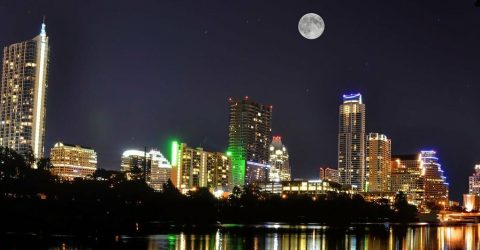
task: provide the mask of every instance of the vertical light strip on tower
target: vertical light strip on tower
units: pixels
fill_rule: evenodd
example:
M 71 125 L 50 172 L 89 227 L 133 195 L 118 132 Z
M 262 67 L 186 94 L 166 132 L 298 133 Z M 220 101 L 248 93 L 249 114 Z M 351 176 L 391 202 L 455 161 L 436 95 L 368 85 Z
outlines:
M 42 27 L 40 35 L 41 36 L 40 45 L 40 59 L 39 70 L 38 89 L 36 99 L 37 103 L 35 113 L 36 117 L 35 122 L 35 132 L 34 145 L 33 152 L 35 157 L 38 158 L 40 155 L 39 143 L 40 139 L 40 125 L 43 121 L 41 114 L 44 98 L 42 98 L 43 94 L 43 89 L 45 65 L 46 36 L 45 25 L 46 24 L 42 23 Z
M 176 166 L 177 165 L 178 155 L 178 143 L 177 141 L 173 141 L 172 144 L 172 151 L 171 160 L 171 164 Z

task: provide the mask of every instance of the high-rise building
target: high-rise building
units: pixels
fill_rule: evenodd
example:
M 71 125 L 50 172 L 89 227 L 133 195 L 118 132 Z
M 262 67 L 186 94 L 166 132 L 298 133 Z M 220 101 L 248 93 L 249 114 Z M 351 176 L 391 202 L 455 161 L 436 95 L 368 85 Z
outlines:
M 327 167 L 320 167 L 320 180 L 324 180 L 334 182 L 339 183 L 340 179 L 339 171 L 336 169 L 331 168 Z
M 231 171 L 232 175 L 232 182 L 234 186 L 243 186 L 245 183 L 246 172 L 253 172 L 248 176 L 255 176 L 259 169 L 268 169 L 269 149 L 271 133 L 272 106 L 268 106 L 256 103 L 245 97 L 246 98 L 236 100 L 229 98 L 229 140 L 228 151 L 231 152 L 232 167 Z
M 124 151 L 121 158 L 121 162 L 120 171 L 125 173 L 128 180 L 135 179 L 141 179 L 146 178 L 146 174 L 149 170 L 151 163 L 149 160 L 150 158 L 147 152 L 139 150 L 133 149 L 128 150 Z
M 409 203 L 420 206 L 423 201 L 424 197 L 424 182 L 423 171 L 419 154 L 409 154 L 407 155 L 393 155 L 391 158 L 391 192 L 397 192 L 402 191 L 407 197 Z
M 425 203 L 433 202 L 433 203 L 444 206 L 448 206 L 449 185 L 446 181 L 446 177 L 444 176 L 443 171 L 439 162 L 438 157 L 436 157 L 436 152 L 432 150 L 426 151 L 421 151 L 420 155 L 421 159 L 422 168 L 424 179 L 424 192 L 425 190 L 424 199 Z
M 343 103 L 339 109 L 339 123 L 338 146 L 338 168 L 340 175 L 340 184 L 350 186 L 354 189 L 360 191 L 364 191 L 366 182 L 365 177 L 365 104 L 363 104 L 361 94 L 350 94 L 348 95 L 343 95 Z
M 50 161 L 53 166 L 51 170 L 52 174 L 56 175 L 65 180 L 72 180 L 76 178 L 85 178 L 92 174 L 96 171 L 97 167 L 97 153 L 91 148 L 78 145 L 65 144 L 61 142 L 57 142 L 54 146 L 50 151 Z
M 283 146 L 282 140 L 280 136 L 274 136 L 270 145 L 269 162 L 270 167 L 269 172 L 269 181 L 273 182 L 286 181 L 291 181 L 291 171 L 289 163 L 289 154 L 284 144 Z
M 480 164 L 476 164 L 474 168 L 475 172 L 474 171 L 473 175 L 469 176 L 469 193 L 471 194 L 475 194 L 480 195 Z
M 365 192 L 389 192 L 391 188 L 391 140 L 386 137 L 385 135 L 376 133 L 369 133 L 367 137 L 366 145 L 366 185 Z
M 45 124 L 46 108 L 47 75 L 49 58 L 49 46 L 44 23 L 42 23 L 41 31 L 39 35 L 30 40 L 6 46 L 3 51 L 3 67 L 0 94 L 0 145 L 11 148 L 24 155 L 31 154 L 36 158 L 43 158 L 44 150 Z
M 147 173 L 147 184 L 152 188 L 157 191 L 163 191 L 163 185 L 167 183 L 171 176 L 172 168 L 169 162 L 160 151 L 156 150 L 150 150 L 149 154 L 148 152 L 150 167 L 147 169 L 151 170 Z
M 231 163 L 230 159 L 226 154 L 218 152 L 208 152 L 203 150 L 203 148 L 192 148 L 184 143 L 173 142 L 172 147 L 172 181 L 177 188 L 184 194 L 201 187 L 206 187 L 214 191 L 218 190 L 225 191 L 229 191 L 231 187 L 230 176 Z
M 259 183 L 267 182 L 269 178 L 270 168 L 270 166 L 266 164 L 261 164 L 253 162 L 249 162 L 247 166 L 246 172 L 245 175 L 245 183 L 246 185 Z
M 406 155 L 398 155 L 392 156 L 391 164 L 391 183 L 393 192 L 403 191 L 407 196 L 409 202 L 420 207 L 425 208 L 431 203 L 443 206 L 448 206 L 448 191 L 449 185 L 447 182 L 435 151 L 431 150 L 426 151 L 422 151 L 418 154 Z
M 163 184 L 167 183 L 168 179 L 170 178 L 172 169 L 170 164 L 160 151 L 152 149 L 148 152 L 132 149 L 134 150 L 127 150 L 122 154 L 121 163 L 121 171 L 126 173 L 127 179 L 144 179 L 148 185 L 152 188 L 157 191 L 161 191 L 163 188 Z

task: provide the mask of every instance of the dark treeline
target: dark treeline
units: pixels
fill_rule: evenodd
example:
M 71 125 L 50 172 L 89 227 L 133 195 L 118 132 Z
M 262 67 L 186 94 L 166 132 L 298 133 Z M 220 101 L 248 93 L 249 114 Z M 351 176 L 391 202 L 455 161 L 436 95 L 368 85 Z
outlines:
M 49 173 L 51 166 L 47 158 L 37 162 L 38 169 L 31 169 L 32 161 L 26 160 L 15 152 L 5 148 L 0 148 L 0 206 L 3 210 L 0 214 L 0 232 L 29 232 L 49 234 L 53 233 L 98 235 L 103 234 L 140 233 L 153 232 L 172 225 L 214 225 L 218 223 L 252 223 L 275 222 L 298 223 L 325 223 L 333 225 L 347 225 L 353 222 L 403 222 L 414 221 L 416 216 L 416 208 L 408 204 L 403 194 L 398 194 L 393 205 L 386 200 L 373 203 L 367 202 L 359 195 L 350 196 L 342 193 L 332 193 L 322 196 L 293 195 L 283 196 L 268 194 L 253 186 L 247 186 L 242 189 L 236 187 L 226 199 L 216 199 L 205 187 L 184 196 L 169 182 L 163 186 L 164 192 L 155 192 L 142 180 L 127 181 L 123 174 L 115 171 L 97 170 L 89 180 L 78 179 L 71 182 L 61 182 Z

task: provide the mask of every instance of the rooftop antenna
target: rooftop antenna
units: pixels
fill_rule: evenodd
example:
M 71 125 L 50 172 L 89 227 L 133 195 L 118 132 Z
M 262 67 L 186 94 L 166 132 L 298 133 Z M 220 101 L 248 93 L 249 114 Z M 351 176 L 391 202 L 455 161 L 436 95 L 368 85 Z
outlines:
M 42 23 L 41 27 L 41 31 L 40 35 L 44 36 L 46 35 L 45 26 L 46 28 L 45 21 L 45 16 L 44 14 Z

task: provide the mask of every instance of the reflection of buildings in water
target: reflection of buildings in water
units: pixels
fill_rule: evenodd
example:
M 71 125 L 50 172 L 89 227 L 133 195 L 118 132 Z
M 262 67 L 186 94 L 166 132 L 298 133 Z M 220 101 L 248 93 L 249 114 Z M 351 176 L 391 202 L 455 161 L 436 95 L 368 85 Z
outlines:
M 217 231 L 215 235 L 215 249 L 222 249 L 222 234 L 220 230 L 221 229 L 217 229 Z
M 429 226 L 424 224 L 407 227 L 387 225 L 383 228 L 371 229 L 375 227 L 366 226 L 358 230 L 341 232 L 336 231 L 332 233 L 327 230 L 308 226 L 289 226 L 285 225 L 278 228 L 274 227 L 268 228 L 241 228 L 237 231 L 231 230 L 219 229 L 210 234 L 187 234 L 183 233 L 177 234 L 149 236 L 148 249 L 214 249 L 218 250 L 237 249 L 356 249 L 417 249 L 421 250 L 436 249 L 480 249 L 480 224 L 457 226 Z
M 439 231 L 443 235 L 442 239 L 444 241 L 440 242 L 441 246 L 447 246 L 452 249 L 480 249 L 479 241 L 478 243 L 480 230 L 479 229 L 480 225 L 464 225 L 466 226 L 461 226 L 441 227 Z

